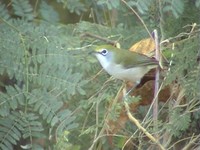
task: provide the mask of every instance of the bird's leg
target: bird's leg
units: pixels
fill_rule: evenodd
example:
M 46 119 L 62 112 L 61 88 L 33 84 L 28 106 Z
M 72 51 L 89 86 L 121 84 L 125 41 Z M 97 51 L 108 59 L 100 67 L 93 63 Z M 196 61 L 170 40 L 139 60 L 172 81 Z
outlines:
M 127 88 L 127 84 L 129 83 L 125 82 L 126 95 L 125 93 L 124 97 L 128 96 L 132 91 L 133 93 L 133 91 L 139 83 L 137 82 L 134 83 L 130 89 Z M 128 90 L 128 91 L 127 92 L 127 90 Z
M 131 89 L 127 91 L 125 96 L 127 96 L 135 89 L 136 85 L 134 85 L 134 87 L 133 85 Z

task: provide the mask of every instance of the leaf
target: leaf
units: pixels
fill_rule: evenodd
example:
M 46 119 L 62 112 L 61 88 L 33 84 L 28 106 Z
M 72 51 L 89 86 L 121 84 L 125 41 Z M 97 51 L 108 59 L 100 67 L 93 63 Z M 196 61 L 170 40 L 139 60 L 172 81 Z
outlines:
M 154 0 L 137 0 L 133 1 L 128 1 L 127 3 L 128 5 L 137 7 L 138 11 L 142 14 L 146 14 L 148 12 L 149 8 L 153 1 Z
M 151 38 L 145 38 L 147 39 L 143 39 L 140 41 L 131 46 L 132 47 L 128 50 L 132 51 L 148 55 L 149 54 L 153 51 L 155 50 L 155 43 L 153 39 Z
M 171 132 L 170 133 L 176 137 L 180 136 L 181 133 L 188 129 L 188 128 L 190 124 L 191 119 L 190 118 L 190 114 L 188 113 L 183 113 L 181 112 L 182 110 L 178 108 L 177 108 L 170 113 L 171 114 L 170 117 L 170 121 L 167 126 L 167 130 Z
M 6 8 L 5 4 L 0 3 L 0 14 L 1 18 L 2 18 L 7 21 L 10 20 L 10 15 L 7 9 Z M 1 72 L 1 71 L 0 70 L 0 72 Z
M 55 11 L 53 7 L 49 5 L 44 1 L 41 2 L 39 13 L 40 12 L 43 19 L 52 23 L 54 23 L 59 22 L 59 16 L 57 12 Z
M 13 145 L 16 145 L 17 143 L 17 141 L 19 141 L 21 137 L 21 130 L 22 129 L 18 128 L 18 120 L 22 119 L 19 115 L 19 114 L 15 112 L 15 114 L 12 114 L 10 115 L 6 118 L 1 119 L 0 122 L 1 126 L 0 131 L 0 140 L 1 144 L 0 146 L 6 149 L 13 149 Z
M 14 14 L 28 20 L 32 20 L 34 19 L 33 10 L 32 6 L 29 4 L 29 1 L 17 0 L 13 0 L 12 4 L 11 2 L 14 12 Z
M 165 6 L 164 5 L 163 11 L 166 12 L 171 11 L 175 18 L 179 18 L 179 16 L 183 13 L 185 4 L 185 2 L 181 0 L 170 0 L 166 1 L 169 3 Z
M 1 143 L 0 146 L 3 150 L 10 150 L 7 146 Z
M 71 13 L 76 13 L 78 15 L 82 14 L 81 13 L 86 11 L 85 5 L 79 0 L 68 0 L 67 8 L 68 8 Z
M 111 5 L 111 9 L 115 9 L 119 7 L 120 5 L 120 0 L 116 0 L 114 1 L 109 1 L 110 5 Z
M 196 0 L 195 2 L 195 6 L 199 8 L 200 6 L 200 0 Z

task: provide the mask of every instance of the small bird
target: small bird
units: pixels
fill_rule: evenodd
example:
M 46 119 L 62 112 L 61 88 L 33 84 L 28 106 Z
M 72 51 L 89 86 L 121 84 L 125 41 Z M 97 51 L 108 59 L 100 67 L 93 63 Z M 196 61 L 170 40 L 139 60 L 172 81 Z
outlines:
M 128 81 L 130 81 L 136 85 L 140 83 L 141 78 L 150 70 L 159 66 L 159 62 L 156 60 L 145 55 L 138 53 L 122 49 L 119 49 L 113 46 L 109 45 L 103 45 L 101 46 L 97 46 L 94 52 L 93 52 L 97 58 L 101 65 L 105 70 L 106 72 L 112 76 L 117 79 Z

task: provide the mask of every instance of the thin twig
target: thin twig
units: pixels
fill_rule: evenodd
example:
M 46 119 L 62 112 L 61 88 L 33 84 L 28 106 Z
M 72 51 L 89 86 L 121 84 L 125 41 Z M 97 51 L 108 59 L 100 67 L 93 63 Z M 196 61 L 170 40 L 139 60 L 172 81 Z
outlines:
M 153 142 L 157 144 L 161 150 L 165 150 L 165 148 L 160 144 L 158 140 L 155 139 L 157 138 L 155 138 L 143 127 L 142 126 L 136 118 L 134 117 L 133 116 L 130 111 L 129 108 L 129 106 L 127 102 L 125 101 L 127 100 L 124 100 L 125 110 L 126 108 L 127 115 L 130 121 L 134 123 L 138 128 L 139 129 Z M 126 90 L 124 87 L 123 91 L 123 95 L 126 95 Z
M 189 142 L 186 146 L 184 146 L 182 150 L 187 150 L 191 149 L 191 146 L 195 144 L 195 142 L 199 139 L 200 135 L 195 136 L 197 137 L 192 136 L 190 141 Z
M 154 96 L 155 100 L 153 104 L 153 114 L 154 128 L 157 129 L 157 125 L 155 124 L 157 124 L 158 116 L 158 97 L 156 97 L 157 94 L 159 90 L 159 76 L 160 74 L 158 66 L 156 69 L 155 81 L 154 92 Z M 157 30 L 154 30 L 155 44 L 156 51 L 155 52 L 155 56 L 156 60 L 160 62 L 160 48 L 158 36 Z M 158 135 L 155 136 L 158 138 Z
M 107 43 L 112 45 L 116 45 L 117 42 L 115 41 L 113 41 L 107 38 L 104 38 L 100 36 L 96 35 L 86 32 L 82 34 L 81 37 L 90 37 L 101 40 L 101 41 L 105 41 Z
M 135 14 L 142 24 L 151 38 L 153 39 L 152 35 L 151 34 L 143 20 L 135 10 L 124 0 L 120 0 L 130 9 L 131 9 L 131 11 Z
M 97 134 L 99 123 L 96 121 L 97 129 L 96 128 L 94 139 L 92 144 L 88 150 L 93 150 L 94 148 L 94 147 L 98 141 L 101 137 L 105 137 L 103 135 L 106 129 L 106 120 L 110 119 L 108 118 L 109 116 L 110 108 L 111 110 L 112 106 L 116 105 L 117 101 L 119 98 L 121 92 L 123 88 L 123 85 L 122 85 L 119 90 L 117 94 L 110 107 L 109 108 L 108 112 L 105 116 L 104 120 L 104 124 L 98 135 Z M 96 108 L 97 110 L 99 109 L 97 108 Z M 98 117 L 97 114 L 96 117 Z M 98 120 L 98 118 L 95 119 Z
M 191 144 L 191 141 L 194 142 L 200 138 L 200 135 L 197 135 L 197 136 L 186 137 L 177 141 L 171 145 L 168 149 L 169 150 L 175 147 L 176 144 L 189 140 L 188 139 L 192 139 L 189 142 L 185 147 L 184 146 L 182 150 L 184 149 L 184 150 L 188 150 L 186 148 L 189 148 L 189 145 L 191 146 L 190 144 Z M 194 143 L 193 143 L 194 144 Z M 189 144 L 189 145 L 188 144 Z

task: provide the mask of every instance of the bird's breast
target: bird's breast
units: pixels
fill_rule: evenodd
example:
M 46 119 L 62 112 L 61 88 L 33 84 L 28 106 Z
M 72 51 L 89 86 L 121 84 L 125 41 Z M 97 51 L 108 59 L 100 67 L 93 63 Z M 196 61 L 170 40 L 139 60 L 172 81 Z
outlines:
M 145 66 L 136 67 L 132 68 L 128 68 L 128 69 L 123 67 L 122 65 L 109 64 L 106 68 L 104 68 L 109 74 L 118 79 L 134 82 L 135 84 L 135 82 L 139 83 L 141 79 L 151 68 L 149 68 Z

